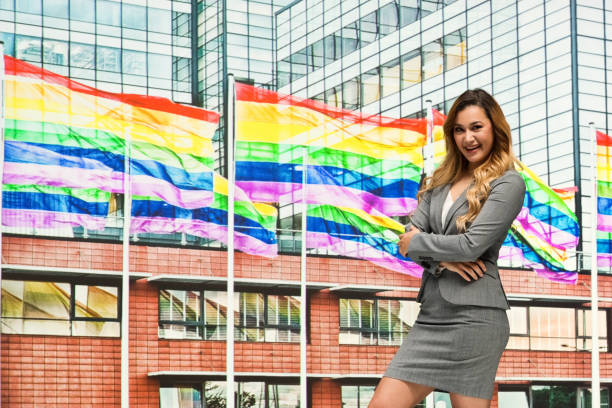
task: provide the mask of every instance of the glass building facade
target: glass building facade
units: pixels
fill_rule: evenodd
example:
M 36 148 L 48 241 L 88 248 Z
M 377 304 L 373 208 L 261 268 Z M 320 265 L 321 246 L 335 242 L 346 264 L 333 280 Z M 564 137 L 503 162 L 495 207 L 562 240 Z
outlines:
M 0 2 L 0 31 L 3 36 L 6 54 L 41 66 L 52 71 L 78 81 L 106 91 L 160 96 L 184 103 L 194 103 L 192 90 L 194 51 L 192 47 L 192 5 L 190 1 L 147 1 L 77 0 L 4 0 Z
M 610 99 L 607 75 L 611 67 L 607 52 L 612 48 L 610 22 L 612 9 L 604 1 L 523 1 L 501 0 L 492 1 L 464 0 L 434 2 L 422 0 L 321 1 L 307 0 L 296 2 L 275 15 L 276 81 L 279 91 L 322 101 L 332 105 L 393 117 L 418 117 L 424 114 L 425 100 L 431 100 L 438 111 L 447 112 L 455 98 L 468 88 L 482 88 L 492 93 L 500 104 L 511 126 L 515 152 L 520 160 L 552 187 L 578 186 L 578 192 L 570 207 L 577 215 L 582 227 L 582 237 L 578 250 L 588 254 L 590 249 L 591 197 L 589 143 L 592 133 L 587 124 L 593 121 L 597 129 L 609 134 L 608 106 Z M 578 269 L 590 269 L 590 258 L 578 256 L 574 258 Z

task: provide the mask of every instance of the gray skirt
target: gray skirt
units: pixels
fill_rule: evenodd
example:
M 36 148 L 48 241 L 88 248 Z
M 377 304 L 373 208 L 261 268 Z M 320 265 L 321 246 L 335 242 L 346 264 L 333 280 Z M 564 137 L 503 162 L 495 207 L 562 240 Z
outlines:
M 414 325 L 388 367 L 384 376 L 433 387 L 442 391 L 486 399 L 492 399 L 495 377 L 499 362 L 509 337 L 509 324 L 505 310 L 493 308 L 450 304 L 441 296 L 437 279 L 428 279 L 425 287 L 420 312 Z

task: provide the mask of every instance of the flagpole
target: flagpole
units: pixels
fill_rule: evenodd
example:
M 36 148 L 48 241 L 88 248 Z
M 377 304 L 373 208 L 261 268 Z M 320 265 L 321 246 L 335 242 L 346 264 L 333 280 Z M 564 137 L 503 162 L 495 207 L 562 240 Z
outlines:
M 3 181 L 4 159 L 4 151 L 5 105 L 5 94 L 4 90 L 5 76 L 4 53 L 4 42 L 0 40 L 0 182 L 0 257 L 0 288 L 2 284 L 2 263 L 3 265 L 2 242 L 3 236 L 2 231 L 3 219 L 2 215 L 3 209 L 2 201 L 3 197 Z M 0 292 L 0 305 L 2 300 L 1 295 L 1 289 Z M 1 329 L 0 331 L 0 341 L 1 339 Z M 0 391 L 2 388 L 0 384 Z M 0 346 L 0 352 L 1 350 L 1 344 Z
M 132 202 L 130 161 L 131 147 L 131 132 L 129 128 L 125 131 L 124 183 L 124 201 L 122 255 L 122 266 L 121 313 L 122 317 L 121 322 L 121 408 L 129 408 L 129 320 L 129 288 L 130 284 L 129 279 L 129 264 L 131 213 Z
M 226 124 L 227 134 L 228 192 L 228 222 L 227 255 L 227 303 L 226 336 L 226 377 L 227 381 L 226 394 L 226 408 L 235 408 L 234 391 L 234 210 L 235 188 L 235 172 L 234 153 L 235 145 L 234 141 L 235 123 L 235 87 L 234 76 L 230 73 L 228 76 L 228 87 Z
M 424 167 L 425 175 L 429 177 L 433 174 L 434 168 L 434 142 L 433 144 L 434 132 L 432 100 L 425 100 L 426 106 L 427 130 L 426 140 L 426 144 L 424 148 L 424 161 L 425 159 Z
M 307 407 L 308 392 L 307 389 L 307 326 L 306 322 L 307 296 L 306 286 L 307 274 L 306 258 L 307 238 L 307 211 L 308 207 L 306 190 L 307 186 L 308 147 L 304 144 L 302 159 L 302 204 L 301 227 L 301 255 L 300 259 L 301 263 L 301 273 L 300 286 L 301 292 L 300 315 L 300 407 Z
M 591 407 L 600 408 L 600 387 L 599 346 L 598 323 L 598 277 L 597 254 L 597 218 L 598 208 L 597 197 L 598 193 L 597 188 L 597 142 L 596 131 L 594 127 L 594 123 L 590 121 L 589 126 L 591 134 L 591 159 L 592 189 L 592 196 L 591 217 L 592 221 L 591 230 L 591 339 L 592 343 L 591 350 L 592 377 L 591 396 Z

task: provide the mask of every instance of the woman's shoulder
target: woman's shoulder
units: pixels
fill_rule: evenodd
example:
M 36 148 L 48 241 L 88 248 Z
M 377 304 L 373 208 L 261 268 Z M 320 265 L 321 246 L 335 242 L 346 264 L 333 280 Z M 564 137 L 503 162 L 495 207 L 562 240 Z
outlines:
M 525 190 L 526 188 L 524 180 L 520 173 L 516 169 L 512 168 L 507 170 L 501 176 L 494 180 L 490 184 L 491 188 L 497 185 L 504 184 L 511 184 L 517 188 Z

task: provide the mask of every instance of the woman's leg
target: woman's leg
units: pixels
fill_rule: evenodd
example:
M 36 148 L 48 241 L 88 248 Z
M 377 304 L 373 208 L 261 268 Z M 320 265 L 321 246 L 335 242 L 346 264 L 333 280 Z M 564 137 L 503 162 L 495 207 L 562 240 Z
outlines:
M 424 399 L 435 388 L 388 377 L 383 377 L 376 388 L 375 393 L 368 407 L 369 408 L 411 408 Z
M 489 408 L 490 404 L 490 400 L 481 398 L 467 396 L 459 394 L 454 393 L 450 393 L 450 397 L 453 408 Z

